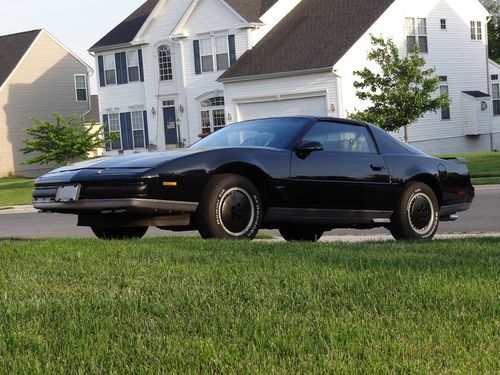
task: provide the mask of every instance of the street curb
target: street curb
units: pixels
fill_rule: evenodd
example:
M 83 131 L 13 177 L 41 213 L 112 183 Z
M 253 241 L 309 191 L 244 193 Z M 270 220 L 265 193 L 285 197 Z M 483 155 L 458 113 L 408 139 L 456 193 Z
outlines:
M 21 214 L 36 213 L 39 211 L 36 209 L 31 205 L 24 205 L 22 206 L 11 206 L 13 207 L 8 209 L 2 210 L 0 210 L 0 215 L 5 215 L 10 214 L 8 215 L 17 214 Z

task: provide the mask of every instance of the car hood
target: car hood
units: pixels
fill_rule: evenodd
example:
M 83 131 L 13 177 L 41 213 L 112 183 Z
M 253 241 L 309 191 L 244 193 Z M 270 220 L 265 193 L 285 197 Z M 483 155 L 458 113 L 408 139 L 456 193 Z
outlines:
M 88 169 L 142 169 L 144 170 L 156 167 L 167 162 L 187 156 L 206 151 L 202 149 L 182 149 L 182 150 L 148 153 L 148 152 L 116 157 L 106 157 L 89 160 L 68 165 L 51 171 L 50 174 Z

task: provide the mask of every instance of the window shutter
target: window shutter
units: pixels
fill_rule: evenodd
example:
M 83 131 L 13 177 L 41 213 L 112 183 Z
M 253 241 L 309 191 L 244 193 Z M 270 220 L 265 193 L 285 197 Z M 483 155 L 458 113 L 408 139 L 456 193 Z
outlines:
M 120 53 L 116 53 L 115 55 L 116 69 L 117 80 L 117 84 L 124 84 L 128 83 L 127 64 L 126 58 L 126 54 L 127 53 L 124 52 Z
M 125 113 L 121 113 L 120 116 L 121 129 L 122 137 L 123 149 L 126 150 L 133 150 L 133 138 L 131 122 L 131 114 L 132 113 L 129 112 Z
M 149 145 L 149 135 L 148 126 L 147 111 L 143 111 L 143 117 L 144 129 L 145 141 L 146 149 Z
M 144 75 L 143 60 L 142 49 L 139 49 L 138 52 L 139 65 L 140 79 L 141 82 L 144 82 Z
M 104 59 L 102 55 L 101 55 L 99 56 L 98 57 L 99 78 L 101 88 L 106 86 L 105 78 L 104 63 Z
M 103 121 L 104 127 L 103 125 L 104 131 L 104 138 L 108 138 L 110 134 L 109 131 L 109 123 L 108 116 L 109 115 L 105 114 L 103 116 Z M 110 151 L 111 149 L 111 145 L 108 141 L 105 146 L 107 151 Z
M 236 61 L 236 54 L 235 39 L 235 35 L 229 35 L 228 38 L 229 49 L 230 65 L 231 67 Z
M 197 74 L 201 74 L 201 66 L 200 49 L 200 45 L 199 40 L 195 40 L 193 41 L 194 53 L 195 73 Z

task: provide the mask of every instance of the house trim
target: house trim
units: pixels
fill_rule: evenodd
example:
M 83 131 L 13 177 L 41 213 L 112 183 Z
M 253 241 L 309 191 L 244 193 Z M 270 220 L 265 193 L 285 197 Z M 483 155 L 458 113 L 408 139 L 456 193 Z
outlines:
M 308 74 L 325 73 L 331 73 L 336 76 L 339 76 L 333 69 L 330 65 L 329 67 L 318 68 L 303 70 L 296 71 L 280 72 L 265 74 L 253 75 L 237 77 L 227 78 L 223 78 L 219 77 L 216 81 L 226 83 L 237 82 L 252 81 L 254 80 L 269 79 L 295 76 Z
M 198 5 L 201 0 L 193 0 L 193 1 L 188 8 L 179 21 L 174 27 L 169 36 L 171 39 L 178 38 L 187 37 L 187 35 L 181 30 L 185 25 Z M 219 0 L 222 4 L 228 8 L 241 22 L 238 28 L 252 28 L 254 24 L 247 21 L 228 4 L 223 0 Z

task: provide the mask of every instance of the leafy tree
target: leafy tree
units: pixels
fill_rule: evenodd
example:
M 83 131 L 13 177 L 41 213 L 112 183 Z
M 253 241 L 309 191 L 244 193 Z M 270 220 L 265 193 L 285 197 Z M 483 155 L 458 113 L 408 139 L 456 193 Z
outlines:
M 88 153 L 97 148 L 103 147 L 111 139 L 103 139 L 102 135 L 102 128 L 98 130 L 94 130 L 95 120 L 91 126 L 86 126 L 82 117 L 77 115 L 72 115 L 65 117 L 57 113 L 52 113 L 56 123 L 35 118 L 29 118 L 34 123 L 33 127 L 23 129 L 30 137 L 24 140 L 26 147 L 21 150 L 24 154 L 36 153 L 38 155 L 24 162 L 23 164 L 36 164 L 43 165 L 53 162 L 59 166 L 65 165 L 76 161 L 83 160 L 88 158 Z
M 400 57 L 398 49 L 392 39 L 385 39 L 381 37 L 371 36 L 373 48 L 368 55 L 368 59 L 377 63 L 379 67 L 378 72 L 373 72 L 367 68 L 353 73 L 361 79 L 354 83 L 357 97 L 371 102 L 371 106 L 365 110 L 351 114 L 352 118 L 376 124 L 388 131 L 397 131 L 404 126 L 405 132 L 405 140 L 408 141 L 407 126 L 413 123 L 427 112 L 431 111 L 435 112 L 441 108 L 449 106 L 450 102 L 446 95 L 435 95 L 440 83 L 439 77 L 433 76 L 434 69 L 424 69 L 425 61 L 419 52 L 418 45 L 407 57 Z
M 481 0 L 482 3 L 489 12 L 490 12 L 491 18 L 490 22 L 488 23 L 489 47 L 489 54 L 491 59 L 495 60 L 500 64 L 500 1 L 496 0 Z

